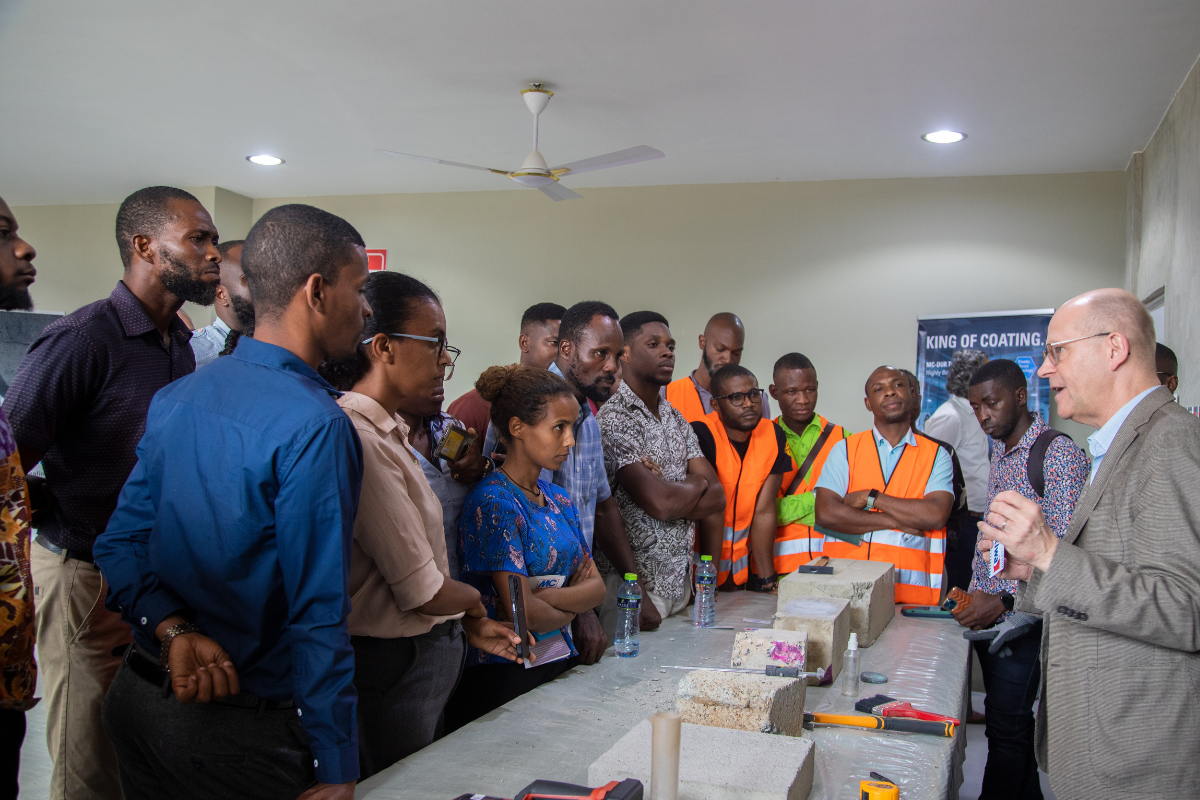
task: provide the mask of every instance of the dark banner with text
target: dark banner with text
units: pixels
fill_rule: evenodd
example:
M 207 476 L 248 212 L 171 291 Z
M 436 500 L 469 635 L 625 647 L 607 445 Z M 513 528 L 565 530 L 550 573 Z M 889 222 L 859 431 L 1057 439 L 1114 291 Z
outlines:
M 956 352 L 977 350 L 985 352 L 990 359 L 1004 358 L 1015 361 L 1025 373 L 1028 383 L 1029 407 L 1049 423 L 1049 388 L 1047 380 L 1037 377 L 1036 372 L 1042 361 L 1046 334 L 1053 308 L 1030 311 L 998 312 L 969 315 L 945 315 L 918 318 L 917 374 L 922 386 L 922 404 L 918 427 L 923 430 L 925 421 L 948 399 L 947 378 Z

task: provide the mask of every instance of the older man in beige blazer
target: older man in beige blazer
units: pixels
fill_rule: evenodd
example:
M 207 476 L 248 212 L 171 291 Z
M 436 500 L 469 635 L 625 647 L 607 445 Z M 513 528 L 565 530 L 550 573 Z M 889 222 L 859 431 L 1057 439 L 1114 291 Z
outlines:
M 1200 544 L 1200 420 L 1183 410 L 1156 378 L 1154 325 L 1141 303 L 1127 292 L 1108 288 L 1078 296 L 1059 309 L 1050 322 L 1046 358 L 1038 374 L 1048 377 L 1061 416 L 1099 428 L 1088 440 L 1093 461 L 1090 486 L 1082 494 L 1065 537 L 1060 542 L 1047 527 L 1037 505 L 1010 491 L 997 496 L 980 526 L 982 551 L 994 540 L 1006 545 L 1009 561 L 1005 576 L 1025 580 L 1016 608 L 1044 616 L 1042 651 L 1043 689 L 1037 724 L 1037 755 L 1059 800 L 1102 798 L 1171 798 L 1200 795 Z

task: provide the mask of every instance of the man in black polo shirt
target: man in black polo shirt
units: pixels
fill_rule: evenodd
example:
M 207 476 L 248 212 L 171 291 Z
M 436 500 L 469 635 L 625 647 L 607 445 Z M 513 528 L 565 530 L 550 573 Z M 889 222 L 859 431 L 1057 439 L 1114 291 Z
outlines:
M 46 475 L 45 485 L 33 498 L 37 536 L 32 552 L 37 640 L 47 707 L 47 742 L 54 767 L 49 797 L 60 800 L 121 798 L 116 759 L 101 722 L 101 703 L 121 660 L 112 651 L 130 642 L 130 628 L 103 605 L 107 587 L 92 559 L 92 545 L 114 511 L 122 487 L 136 461 L 135 448 L 142 435 L 151 398 L 161 388 L 196 369 L 189 331 L 177 314 L 184 301 L 212 304 L 219 279 L 218 233 L 207 211 L 192 194 L 169 187 L 150 187 L 131 194 L 120 207 L 115 227 L 125 275 L 108 298 L 88 305 L 49 325 L 24 358 L 4 402 L 26 473 L 41 461 Z

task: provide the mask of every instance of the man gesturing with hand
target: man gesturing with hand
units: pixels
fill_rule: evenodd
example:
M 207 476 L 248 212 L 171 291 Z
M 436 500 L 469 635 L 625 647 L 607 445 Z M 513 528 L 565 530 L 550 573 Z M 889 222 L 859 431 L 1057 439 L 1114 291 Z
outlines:
M 104 703 L 103 722 L 117 752 L 124 800 L 241 797 L 316 800 L 351 799 L 359 772 L 353 652 L 347 627 L 351 544 L 363 470 L 362 446 L 353 424 L 334 399 L 339 393 L 315 371 L 324 360 L 353 354 L 370 311 L 363 292 L 368 272 L 363 240 L 346 221 L 311 206 L 289 205 L 269 210 L 245 239 L 242 262 L 256 310 L 255 337 L 240 339 L 234 353 L 158 392 L 150 407 L 136 465 L 122 490 L 116 511 L 93 547 L 96 560 L 111 588 L 107 602 L 133 628 L 133 639 Z
M 1000 577 L 1023 581 L 1015 609 L 1043 616 L 1041 705 L 1037 718 L 1037 756 L 1059 800 L 1105 797 L 1160 798 L 1200 784 L 1200 721 L 1194 710 L 1200 702 L 1200 461 L 1200 421 L 1179 406 L 1155 375 L 1155 337 L 1152 319 L 1137 298 L 1121 290 L 1105 289 L 1082 294 L 1062 306 L 1050 321 L 1045 359 L 1038 373 L 1048 378 L 1061 416 L 1098 428 L 1088 439 L 1092 462 L 1088 484 L 1060 541 L 1035 502 L 1013 491 L 997 494 L 980 526 L 982 550 L 991 550 L 993 540 L 1005 546 L 1008 567 Z

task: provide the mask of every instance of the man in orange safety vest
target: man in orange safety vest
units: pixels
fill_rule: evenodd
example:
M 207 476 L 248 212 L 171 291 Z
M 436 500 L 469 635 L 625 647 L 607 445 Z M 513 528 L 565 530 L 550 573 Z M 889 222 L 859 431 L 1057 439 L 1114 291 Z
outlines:
M 895 566 L 895 602 L 936 605 L 942 597 L 947 518 L 953 503 L 951 458 L 944 448 L 910 428 L 911 390 L 907 376 L 899 369 L 882 365 L 873 372 L 866 383 L 865 405 L 874 417 L 873 429 L 853 435 L 833 447 L 816 486 L 816 525 L 825 531 L 824 554 L 833 557 L 889 562 Z

